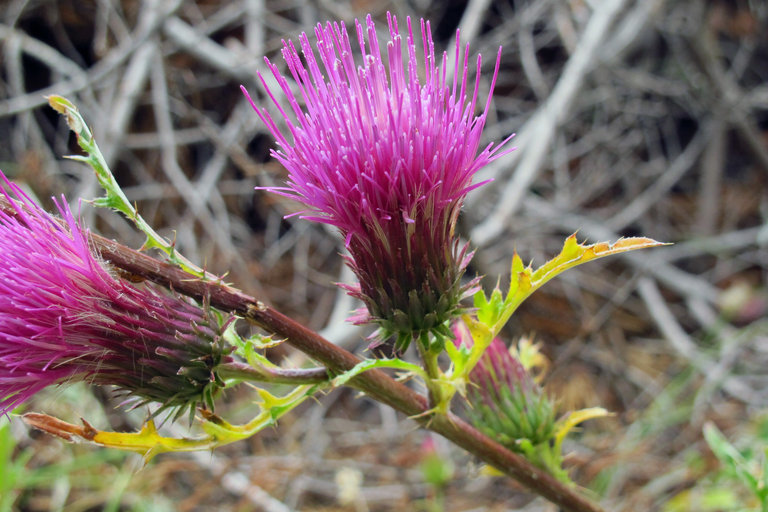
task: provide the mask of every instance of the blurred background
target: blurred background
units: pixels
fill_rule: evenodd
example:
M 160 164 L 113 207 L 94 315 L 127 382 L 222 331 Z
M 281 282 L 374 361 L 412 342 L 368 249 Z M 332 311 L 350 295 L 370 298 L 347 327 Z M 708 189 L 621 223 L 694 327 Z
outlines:
M 281 39 L 294 39 L 320 21 L 374 17 L 384 39 L 387 13 L 430 20 L 437 49 L 452 48 L 457 28 L 483 60 L 480 98 L 486 98 L 497 48 L 503 46 L 502 64 L 485 133 L 487 142 L 502 140 L 515 131 L 517 150 L 484 169 L 479 177 L 495 180 L 470 195 L 460 221 L 461 235 L 478 248 L 470 272 L 486 276 L 486 289 L 505 276 L 514 250 L 538 265 L 557 253 L 567 234 L 594 242 L 641 234 L 675 245 L 592 263 L 560 276 L 526 302 L 504 333 L 508 344 L 525 335 L 539 341 L 553 365 L 545 383 L 566 409 L 603 405 L 616 416 L 587 423 L 566 447 L 571 474 L 613 510 L 733 510 L 736 504 L 750 506 L 749 497 L 702 441 L 702 426 L 712 421 L 749 459 L 768 445 L 768 5 L 762 1 L 633 0 L 315 1 L 13 0 L 0 2 L 0 168 L 50 208 L 50 197 L 64 193 L 72 204 L 101 194 L 89 167 L 61 158 L 78 150 L 63 121 L 46 104 L 45 95 L 64 95 L 78 104 L 121 185 L 142 214 L 188 257 L 351 350 L 364 354 L 366 333 L 343 322 L 355 305 L 333 285 L 351 279 L 338 257 L 344 246 L 335 232 L 292 216 L 299 205 L 253 188 L 282 183 L 284 171 L 268 154 L 273 142 L 238 88 L 242 83 L 257 101 L 268 104 L 255 72 L 265 70 L 263 55 L 280 64 Z M 279 427 L 213 453 L 163 455 L 141 470 L 138 457 L 87 446 L 69 445 L 28 429 L 15 417 L 0 420 L 0 510 L 40 511 L 365 510 L 556 510 L 507 479 L 490 476 L 464 452 L 417 428 L 414 422 L 349 391 L 334 391 L 281 420 Z M 26 408 L 76 422 L 80 416 L 102 429 L 134 430 L 147 411 L 124 412 L 108 390 L 76 386 L 48 391 Z M 95 231 L 137 248 L 143 238 L 117 215 L 82 204 L 81 215 Z M 245 389 L 226 393 L 222 409 L 229 420 L 247 420 L 253 394 Z M 273 355 L 299 363 L 302 359 L 288 347 Z

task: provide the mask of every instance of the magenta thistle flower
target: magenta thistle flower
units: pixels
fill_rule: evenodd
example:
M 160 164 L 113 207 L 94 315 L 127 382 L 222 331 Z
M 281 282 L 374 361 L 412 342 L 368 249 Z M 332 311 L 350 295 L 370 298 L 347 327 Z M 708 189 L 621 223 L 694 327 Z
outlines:
M 315 27 L 317 56 L 306 34 L 300 35 L 301 58 L 293 42 L 284 42 L 282 54 L 298 87 L 297 95 L 275 65 L 265 59 L 290 107 L 291 114 L 282 109 L 260 74 L 260 78 L 288 128 L 284 133 L 266 110 L 251 104 L 277 141 L 279 149 L 271 152 L 289 171 L 287 186 L 267 189 L 305 204 L 303 218 L 336 226 L 341 232 L 350 255 L 348 261 L 360 284 L 347 290 L 366 303 L 368 314 L 356 319 L 360 322 L 373 321 L 380 325 L 380 340 L 396 334 L 398 349 L 404 349 L 414 338 L 429 346 L 431 337 L 439 342 L 450 337 L 449 320 L 460 312 L 459 302 L 470 287 L 459 282 L 471 256 L 466 247 L 460 247 L 454 229 L 465 194 L 483 183 L 471 183 L 476 170 L 499 156 L 500 145 L 478 149 L 490 102 L 490 94 L 482 114 L 476 116 L 481 58 L 477 58 L 477 76 L 472 93 L 468 89 L 468 44 L 462 53 L 457 32 L 455 52 L 451 60 L 445 52 L 438 64 L 428 22 L 421 21 L 420 49 L 408 18 L 404 43 L 395 17 L 388 15 L 390 38 L 381 49 L 370 15 L 364 24 L 354 22 L 363 65 L 357 66 L 345 24 L 329 23 Z M 447 79 L 447 64 L 450 59 L 455 69 L 452 80 Z M 491 85 L 492 93 L 499 67 L 498 57 Z
M 134 285 L 118 277 L 90 248 L 87 236 L 63 201 L 56 203 L 63 221 L 54 218 L 42 210 L 0 173 L 10 192 L 0 185 L 1 196 L 11 205 L 6 211 L 0 210 L 0 388 L 0 414 L 7 413 L 47 386 L 78 380 L 100 385 L 112 385 L 139 405 L 149 402 L 159 402 L 162 408 L 177 408 L 179 413 L 201 401 L 209 405 L 213 395 L 223 384 L 216 374 L 216 366 L 229 357 L 221 335 L 227 322 L 214 312 L 178 295 L 167 293 L 149 283 Z
M 522 364 L 510 352 L 500 339 L 495 338 L 483 354 L 477 365 L 470 373 L 470 381 L 467 392 L 468 404 L 467 413 L 470 420 L 479 430 L 512 450 L 531 455 L 530 449 L 542 443 L 549 443 L 555 432 L 555 409 L 553 404 Z M 458 346 L 464 345 L 470 347 L 473 343 L 468 329 L 460 322 L 454 326 L 454 343 Z

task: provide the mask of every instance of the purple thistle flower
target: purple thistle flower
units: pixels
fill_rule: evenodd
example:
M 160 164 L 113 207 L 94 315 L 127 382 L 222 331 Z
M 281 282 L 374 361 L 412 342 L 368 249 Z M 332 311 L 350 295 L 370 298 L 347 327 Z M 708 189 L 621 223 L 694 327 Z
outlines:
M 551 401 L 518 359 L 514 357 L 500 339 L 495 338 L 484 352 L 475 368 L 470 372 L 470 381 L 467 393 L 468 404 L 467 415 L 474 426 L 492 438 L 514 451 L 525 452 L 527 447 L 549 442 L 554 435 L 555 423 L 555 408 Z M 470 333 L 463 323 L 457 322 L 454 326 L 454 343 L 458 346 L 472 347 L 473 342 Z
M 296 95 L 275 64 L 265 59 L 290 107 L 295 120 L 279 104 L 262 76 L 258 75 L 288 128 L 285 134 L 265 109 L 260 109 L 247 97 L 280 146 L 271 153 L 289 171 L 288 186 L 266 189 L 305 204 L 302 217 L 338 227 L 351 256 L 347 260 L 359 280 L 359 286 L 347 287 L 350 294 L 364 300 L 369 314 L 357 317 L 358 323 L 375 322 L 380 326 L 380 340 L 396 334 L 397 348 L 403 349 L 415 338 L 428 345 L 429 334 L 437 337 L 439 348 L 450 336 L 449 321 L 460 312 L 459 302 L 472 286 L 459 283 L 472 254 L 460 247 L 453 231 L 466 193 L 484 183 L 471 184 L 477 170 L 499 156 L 499 146 L 489 145 L 477 153 L 490 102 L 490 93 L 482 114 L 476 117 L 481 59 L 477 56 L 477 74 L 472 94 L 468 90 L 468 44 L 462 54 L 458 31 L 453 58 L 454 76 L 449 83 L 446 73 L 449 57 L 445 52 L 438 66 L 429 22 L 421 21 L 421 49 L 417 43 L 408 17 L 405 49 L 396 18 L 388 14 L 389 36 L 383 56 L 370 14 L 364 24 L 354 22 L 363 65 L 358 67 L 353 56 L 352 45 L 344 23 L 318 24 L 315 30 L 318 60 L 306 34 L 300 36 L 302 59 L 292 41 L 284 42 L 283 56 L 299 89 Z M 500 47 L 491 85 L 491 95 L 499 69 Z
M 5 414 L 47 386 L 80 380 L 99 385 L 112 385 L 139 405 L 158 401 L 162 408 L 178 408 L 178 414 L 202 401 L 209 406 L 214 393 L 224 384 L 215 372 L 217 365 L 230 357 L 221 336 L 228 322 L 208 308 L 202 308 L 184 297 L 168 293 L 148 283 L 135 285 L 117 277 L 89 246 L 87 233 L 82 229 L 63 200 L 56 203 L 63 220 L 58 220 L 46 213 L 0 172 L 0 176 L 10 191 L 0 184 L 0 200 L 4 198 L 11 207 L 0 211 L 0 393 L 0 414 Z

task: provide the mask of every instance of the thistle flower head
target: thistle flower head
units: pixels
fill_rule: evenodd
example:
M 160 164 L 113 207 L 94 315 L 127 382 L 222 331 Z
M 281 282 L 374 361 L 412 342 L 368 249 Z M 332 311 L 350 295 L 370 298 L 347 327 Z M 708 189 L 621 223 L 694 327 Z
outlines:
M 453 232 L 465 194 L 483 183 L 471 183 L 477 170 L 498 156 L 500 146 L 478 149 L 490 102 L 490 95 L 482 113 L 476 116 L 481 58 L 477 56 L 474 89 L 468 82 L 468 44 L 463 53 L 457 32 L 455 53 L 436 58 L 429 23 L 422 20 L 418 41 L 408 17 L 406 34 L 401 35 L 396 18 L 388 14 L 389 40 L 381 47 L 370 15 L 364 24 L 354 22 L 362 64 L 356 64 L 351 41 L 343 22 L 316 26 L 316 52 L 305 33 L 299 38 L 303 60 L 293 42 L 284 42 L 282 54 L 299 91 L 295 94 L 274 63 L 266 61 L 290 107 L 286 113 L 260 76 L 288 129 L 282 131 L 267 111 L 251 104 L 277 141 L 278 148 L 271 153 L 289 172 L 287 186 L 267 189 L 305 204 L 302 217 L 339 228 L 350 255 L 347 260 L 360 282 L 347 290 L 364 301 L 369 313 L 357 320 L 378 322 L 382 339 L 394 334 L 401 350 L 413 339 L 450 338 L 449 320 L 460 312 L 459 302 L 469 288 L 459 282 L 471 256 L 459 243 Z M 453 64 L 453 78 L 447 78 L 448 61 Z M 492 92 L 499 66 L 498 57 L 491 85 Z
M 486 350 L 477 365 L 470 373 L 470 383 L 467 394 L 469 403 L 468 414 L 470 420 L 478 429 L 510 449 L 523 453 L 526 448 L 550 442 L 554 435 L 556 426 L 554 405 L 519 360 L 513 356 L 500 339 L 495 338 Z M 472 346 L 472 339 L 468 330 L 461 322 L 454 326 L 454 343 L 458 346 Z
M 149 284 L 134 285 L 116 276 L 92 250 L 87 236 L 63 201 L 56 203 L 64 221 L 59 221 L 42 210 L 0 173 L 5 187 L 0 183 L 0 199 L 4 198 L 11 207 L 0 211 L 0 378 L 0 415 L 8 412 L 47 386 L 80 379 L 99 385 L 112 385 L 139 404 L 158 401 L 163 408 L 177 408 L 179 413 L 201 401 L 209 402 L 213 394 L 224 383 L 216 376 L 215 367 L 228 357 L 221 335 L 227 323 L 214 312 L 179 296 L 165 292 Z

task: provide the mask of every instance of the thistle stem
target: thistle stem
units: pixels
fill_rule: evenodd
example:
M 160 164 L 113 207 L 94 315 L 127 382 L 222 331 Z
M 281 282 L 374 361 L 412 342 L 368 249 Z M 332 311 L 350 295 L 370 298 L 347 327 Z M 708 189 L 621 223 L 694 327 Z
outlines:
M 222 283 L 203 280 L 169 263 L 165 263 L 106 238 L 91 234 L 90 239 L 94 248 L 103 259 L 133 275 L 144 278 L 201 301 L 206 300 L 212 307 L 243 316 L 271 333 L 286 339 L 288 343 L 323 365 L 332 373 L 339 374 L 353 369 L 360 361 L 355 355 L 335 345 L 311 330 L 241 291 Z M 390 406 L 421 423 L 424 427 L 441 435 L 495 468 L 515 479 L 529 489 L 570 512 L 603 512 L 602 508 L 519 455 L 503 447 L 451 413 L 443 415 L 425 415 L 429 409 L 427 399 L 381 371 L 375 369 L 363 373 L 351 379 L 350 385 L 366 394 L 373 399 Z M 0 208 L 9 215 L 16 216 L 16 212 L 5 198 L 0 197 Z
M 442 389 L 439 384 L 438 380 L 441 374 L 438 362 L 439 353 L 436 353 L 428 347 L 424 347 L 421 342 L 417 342 L 422 360 L 424 369 L 428 376 L 425 383 L 427 387 L 430 409 L 434 409 L 443 413 L 447 412 L 447 404 L 444 404 Z
M 234 378 L 246 381 L 266 382 L 288 384 L 316 384 L 329 382 L 330 378 L 328 371 L 325 367 L 313 368 L 295 368 L 288 369 L 276 367 L 272 368 L 261 366 L 255 367 L 245 363 L 235 362 L 220 364 L 217 368 L 219 375 L 224 378 Z

